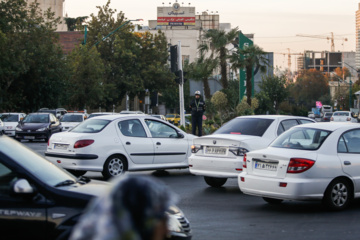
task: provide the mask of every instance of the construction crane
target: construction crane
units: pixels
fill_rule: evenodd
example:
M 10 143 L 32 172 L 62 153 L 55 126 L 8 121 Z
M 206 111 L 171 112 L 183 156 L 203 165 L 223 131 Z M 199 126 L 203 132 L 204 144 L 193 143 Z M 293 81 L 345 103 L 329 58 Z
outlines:
M 335 39 L 339 40 L 343 40 L 343 42 L 348 41 L 348 39 L 346 38 L 338 38 L 334 37 L 333 31 L 332 33 L 331 31 L 331 36 L 315 35 L 311 35 L 299 34 L 295 35 L 299 37 L 304 37 L 315 38 L 331 40 L 331 52 L 335 52 L 335 45 L 334 41 Z
M 303 53 L 292 53 L 290 52 L 290 48 L 287 48 L 288 52 L 289 53 L 284 53 L 274 52 L 274 54 L 281 54 L 285 56 L 286 55 L 288 55 L 288 69 L 287 74 L 289 80 L 291 76 L 291 56 L 294 55 L 303 55 Z

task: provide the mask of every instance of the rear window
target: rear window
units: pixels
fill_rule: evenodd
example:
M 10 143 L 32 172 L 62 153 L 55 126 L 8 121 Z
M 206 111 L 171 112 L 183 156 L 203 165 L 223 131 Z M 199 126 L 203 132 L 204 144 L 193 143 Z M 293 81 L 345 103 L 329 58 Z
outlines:
M 258 136 L 262 136 L 274 120 L 272 119 L 250 118 L 235 118 L 227 123 L 217 130 L 214 134 L 236 134 Z
M 315 150 L 319 148 L 329 135 L 332 132 L 318 129 L 308 128 L 295 128 L 289 130 L 281 135 L 270 145 L 271 147 L 282 148 L 296 149 L 303 150 Z
M 61 122 L 82 122 L 83 120 L 83 116 L 81 115 L 68 115 L 66 114 L 62 117 Z
M 333 113 L 333 116 L 349 116 L 350 113 L 348 112 L 337 112 Z
M 81 123 L 70 131 L 72 132 L 81 133 L 96 133 L 101 131 L 111 122 L 110 120 L 96 119 L 90 119 Z
M 0 119 L 4 122 L 18 122 L 18 115 L 10 114 L 5 114 L 1 116 Z

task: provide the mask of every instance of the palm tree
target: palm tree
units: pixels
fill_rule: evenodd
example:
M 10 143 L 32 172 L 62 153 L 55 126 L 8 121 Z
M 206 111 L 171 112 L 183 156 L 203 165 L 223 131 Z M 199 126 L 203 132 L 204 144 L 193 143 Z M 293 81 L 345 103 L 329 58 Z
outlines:
M 238 28 L 234 28 L 229 32 L 225 32 L 224 30 L 212 29 L 205 32 L 202 37 L 203 37 L 204 43 L 199 46 L 200 53 L 205 53 L 211 51 L 210 58 L 216 59 L 215 58 L 219 59 L 219 63 L 221 72 L 221 82 L 224 89 L 228 88 L 227 69 L 227 61 L 229 54 L 229 50 L 225 47 L 231 44 L 237 44 L 237 38 L 239 33 Z
M 252 85 L 252 79 L 259 70 L 264 73 L 269 65 L 269 60 L 266 56 L 267 53 L 263 51 L 263 49 L 256 45 L 252 45 L 244 48 L 245 49 L 239 49 L 233 53 L 229 58 L 232 65 L 233 70 L 245 68 L 246 72 L 246 88 L 247 102 L 251 107 Z
M 210 100 L 211 96 L 210 91 L 210 87 L 208 82 L 208 78 L 212 75 L 213 71 L 217 64 L 218 64 L 216 59 L 209 58 L 205 58 L 204 54 L 200 52 L 200 57 L 186 67 L 185 67 L 189 77 L 195 80 L 200 80 L 203 82 L 205 98 Z

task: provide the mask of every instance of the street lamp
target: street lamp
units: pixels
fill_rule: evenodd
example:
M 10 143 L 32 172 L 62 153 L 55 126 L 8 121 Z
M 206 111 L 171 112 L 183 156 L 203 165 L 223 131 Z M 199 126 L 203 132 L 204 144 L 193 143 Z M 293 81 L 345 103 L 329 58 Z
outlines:
M 349 111 L 351 107 L 351 83 L 352 85 L 351 76 L 351 72 L 350 74 L 349 89 Z M 345 62 L 339 62 L 337 63 L 345 64 L 354 70 L 357 71 L 355 68 Z M 345 79 L 343 79 L 344 81 L 345 83 Z

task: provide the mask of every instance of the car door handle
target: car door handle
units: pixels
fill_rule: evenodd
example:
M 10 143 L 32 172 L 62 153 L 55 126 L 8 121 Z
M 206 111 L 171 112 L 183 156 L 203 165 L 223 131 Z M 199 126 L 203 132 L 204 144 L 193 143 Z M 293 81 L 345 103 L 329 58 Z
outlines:
M 161 145 L 161 143 L 159 142 L 157 142 L 156 145 Z
M 131 143 L 130 142 L 126 142 L 126 145 L 131 145 Z
M 351 162 L 349 161 L 344 161 L 344 165 L 351 165 Z

